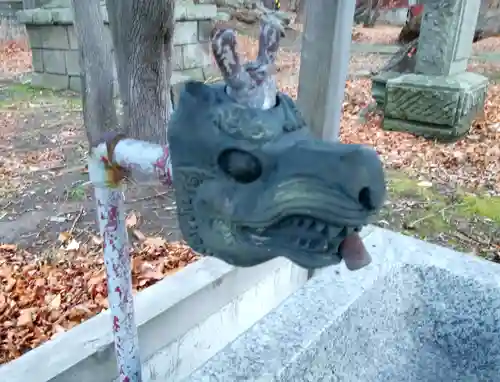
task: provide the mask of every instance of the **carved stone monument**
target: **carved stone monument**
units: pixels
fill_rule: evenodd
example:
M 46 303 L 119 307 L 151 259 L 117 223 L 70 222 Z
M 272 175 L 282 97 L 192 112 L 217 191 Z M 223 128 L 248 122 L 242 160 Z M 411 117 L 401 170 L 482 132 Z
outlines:
M 426 1 L 416 56 L 415 73 L 403 74 L 385 73 L 386 80 L 385 97 L 383 104 L 384 112 L 383 129 L 409 132 L 431 138 L 446 139 L 455 139 L 467 134 L 473 120 L 483 108 L 489 80 L 484 76 L 466 71 L 471 52 L 474 33 L 479 11 L 480 2 L 476 0 L 439 0 L 441 1 Z
M 371 262 L 358 233 L 381 209 L 385 197 L 385 183 L 382 163 L 373 149 L 364 146 L 322 141 L 313 137 L 291 98 L 283 93 L 277 92 L 271 70 L 278 49 L 280 29 L 262 25 L 257 61 L 242 64 L 235 51 L 237 39 L 230 29 L 215 31 L 212 44 L 215 58 L 226 82 L 209 85 L 199 82 L 188 82 L 181 93 L 177 107 L 169 124 L 168 136 L 172 165 L 173 181 L 181 230 L 190 247 L 203 254 L 214 256 L 236 266 L 253 266 L 279 256 L 286 257 L 304 268 L 316 268 L 337 264 L 343 260 L 349 269 L 358 269 Z

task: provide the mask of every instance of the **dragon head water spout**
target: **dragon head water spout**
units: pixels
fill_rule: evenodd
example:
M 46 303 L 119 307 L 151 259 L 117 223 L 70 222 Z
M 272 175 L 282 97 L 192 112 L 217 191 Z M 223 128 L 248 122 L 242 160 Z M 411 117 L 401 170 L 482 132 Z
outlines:
M 322 141 L 313 137 L 291 98 L 277 91 L 268 69 L 273 65 L 279 43 L 279 29 L 266 22 L 261 28 L 259 56 L 255 62 L 241 66 L 236 51 L 235 35 L 231 30 L 218 30 L 213 35 L 213 47 L 214 55 L 224 77 L 225 82 L 209 85 L 194 81 L 186 83 L 170 122 L 168 134 L 180 228 L 189 245 L 202 254 L 214 256 L 236 266 L 252 266 L 282 255 L 305 268 L 317 268 L 339 263 L 343 259 L 349 269 L 359 269 L 371 261 L 357 233 L 381 210 L 386 193 L 383 166 L 375 151 L 365 146 Z

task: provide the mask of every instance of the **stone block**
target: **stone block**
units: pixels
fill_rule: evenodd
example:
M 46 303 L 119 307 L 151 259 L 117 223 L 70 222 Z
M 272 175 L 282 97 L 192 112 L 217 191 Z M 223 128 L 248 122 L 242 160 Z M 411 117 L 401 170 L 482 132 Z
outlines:
M 231 11 L 218 11 L 214 19 L 215 21 L 220 22 L 227 22 L 231 20 L 232 16 L 230 12 Z
M 43 40 L 43 34 L 42 27 L 30 25 L 28 25 L 26 29 L 28 34 L 30 48 L 33 49 L 42 48 L 43 46 L 42 42 Z
M 210 65 L 212 62 L 209 51 L 209 44 L 207 43 L 200 44 L 201 43 L 182 45 L 183 66 L 184 70 L 188 69 L 199 68 Z
M 25 9 L 27 10 L 18 11 L 16 14 L 17 20 L 18 18 L 19 23 L 24 24 L 28 24 L 28 25 L 33 23 L 33 16 L 35 12 L 35 9 Z
M 33 13 L 33 23 L 36 24 L 41 24 L 43 25 L 48 24 L 52 24 L 52 13 L 50 10 L 40 9 L 35 9 Z
M 172 58 L 172 70 L 178 71 L 184 69 L 183 64 L 183 59 L 182 46 L 174 46 L 174 48 Z
M 210 82 L 221 79 L 221 73 L 217 66 L 215 65 L 210 65 L 202 68 L 203 70 L 204 80 Z
M 70 50 L 72 51 L 65 51 L 65 57 L 67 74 L 71 76 L 79 76 L 81 73 L 80 63 L 79 60 L 80 56 L 79 51 L 75 50 Z
M 431 136 L 434 128 L 436 134 L 435 138 L 458 137 L 467 132 L 473 120 L 479 112 L 483 110 L 488 84 L 488 78 L 468 71 L 464 73 L 452 76 L 429 76 L 413 74 L 404 75 L 388 80 L 387 85 L 384 109 L 384 129 L 397 130 L 400 125 L 403 132 L 413 128 L 415 134 Z M 442 134 L 445 130 L 449 130 L 449 134 Z
M 202 68 L 194 68 L 192 69 L 183 70 L 182 73 L 182 74 L 189 78 L 193 80 L 202 81 L 204 81 L 204 77 L 203 70 Z
M 198 42 L 198 23 L 195 21 L 186 21 L 184 22 L 178 22 L 175 26 L 174 34 L 173 39 L 173 44 L 176 45 L 192 44 Z
M 79 49 L 78 42 L 77 38 L 76 33 L 73 26 L 69 26 L 65 28 L 68 37 L 69 45 L 69 49 L 73 50 L 77 50 Z
M 81 82 L 81 77 L 79 76 L 70 76 L 69 79 L 69 89 L 75 92 L 80 93 L 81 93 L 82 89 Z
M 395 78 L 401 76 L 401 73 L 393 72 L 382 72 L 372 77 L 372 86 L 371 90 L 372 92 L 372 96 L 376 102 L 378 107 L 382 108 L 384 105 L 386 94 L 386 90 L 387 80 Z
M 56 90 L 64 90 L 68 89 L 69 85 L 69 77 L 66 75 L 61 75 L 45 73 L 39 73 L 35 72 L 32 76 L 31 83 L 33 87 L 38 87 L 51 89 Z
M 181 71 L 173 71 L 172 74 L 170 83 L 171 89 L 170 94 L 172 98 L 171 101 L 175 107 L 180 97 L 180 94 L 183 88 L 185 82 L 191 79 L 188 75 Z
M 57 74 L 67 74 L 66 65 L 66 51 L 60 50 L 42 50 L 44 70 L 46 73 Z
M 39 7 L 46 9 L 54 9 L 67 8 L 71 7 L 71 0 L 38 0 L 37 5 Z
M 59 26 L 54 26 L 45 26 L 40 28 L 41 33 L 42 45 L 43 49 L 58 49 L 65 50 L 70 49 L 70 45 L 68 35 L 65 27 Z
M 372 254 L 373 264 L 359 271 L 350 272 L 343 266 L 325 268 L 278 307 L 188 377 L 184 381 L 266 381 L 409 382 L 464 382 L 497 381 L 500 374 L 500 265 L 486 260 L 378 228 L 367 227 L 362 231 L 371 230 L 364 238 L 365 245 Z
M 71 8 L 60 8 L 56 9 L 52 9 L 52 22 L 55 24 L 65 25 L 69 25 L 73 23 L 73 12 Z
M 213 22 L 209 20 L 198 21 L 198 41 L 203 42 L 209 42 L 210 40 L 210 35 L 212 30 L 214 26 Z
M 177 3 L 175 9 L 175 17 L 176 21 L 181 21 L 204 20 L 209 20 L 215 18 L 217 11 L 217 6 L 213 4 L 197 4 L 181 3 Z
M 187 75 L 182 72 L 184 71 L 172 71 L 170 82 L 171 87 L 178 86 L 182 84 L 186 81 L 190 79 Z
M 405 132 L 431 140 L 438 140 L 442 142 L 452 142 L 466 135 L 470 129 L 470 125 L 458 125 L 454 128 L 450 128 L 446 126 L 438 125 L 430 125 L 412 121 L 408 121 L 384 117 L 382 124 L 382 128 L 387 131 L 401 132 Z
M 44 70 L 43 57 L 43 50 L 41 49 L 31 49 L 32 53 L 32 66 L 34 71 L 37 72 L 43 72 Z

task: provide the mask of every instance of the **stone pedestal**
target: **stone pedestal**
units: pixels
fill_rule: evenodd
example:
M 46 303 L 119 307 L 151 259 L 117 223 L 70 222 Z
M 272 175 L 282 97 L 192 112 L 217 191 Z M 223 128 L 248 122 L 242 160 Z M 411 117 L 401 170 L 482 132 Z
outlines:
M 372 96 L 376 102 L 378 108 L 383 109 L 385 104 L 386 92 L 387 82 L 391 79 L 396 78 L 401 76 L 401 73 L 395 72 L 382 72 L 373 77 L 372 78 L 372 85 L 371 90 Z
M 384 114 L 383 128 L 387 130 L 405 131 L 431 138 L 444 140 L 455 139 L 468 133 L 473 119 L 483 110 L 488 82 L 487 78 L 471 72 L 465 72 L 451 76 L 434 76 L 410 74 L 400 76 L 387 81 Z
M 472 121 L 483 108 L 488 84 L 487 78 L 478 74 L 465 72 L 472 48 L 472 43 L 480 5 L 478 0 L 434 0 L 425 2 L 416 60 L 415 74 L 395 76 L 387 74 L 384 102 L 384 129 L 409 132 L 431 138 L 446 139 L 455 139 L 467 133 Z

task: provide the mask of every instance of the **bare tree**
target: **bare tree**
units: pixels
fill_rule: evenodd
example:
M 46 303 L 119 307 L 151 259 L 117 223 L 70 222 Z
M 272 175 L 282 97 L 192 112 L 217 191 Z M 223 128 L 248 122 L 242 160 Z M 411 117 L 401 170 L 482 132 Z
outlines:
M 297 15 L 295 20 L 297 24 L 298 23 L 304 23 L 305 21 L 305 4 L 307 0 L 297 0 L 296 3 L 296 11 Z
M 36 1 L 34 0 L 22 0 L 23 8 L 24 9 L 32 9 L 37 7 Z
M 262 5 L 269 9 L 273 10 L 275 7 L 275 0 L 262 0 Z
M 166 143 L 166 130 L 170 109 L 170 97 L 169 86 L 171 71 L 172 42 L 174 27 L 174 8 L 175 0 L 107 0 L 107 8 L 113 42 L 114 46 L 119 88 L 124 112 L 122 123 L 123 129 L 128 137 L 138 138 L 164 144 Z
M 356 8 L 354 16 L 354 22 L 357 24 L 362 22 L 364 27 L 373 27 L 378 18 L 380 14 L 380 9 L 383 3 L 383 0 L 358 0 L 356 4 Z
M 119 126 L 113 100 L 113 62 L 111 50 L 111 42 L 106 39 L 105 27 L 99 0 L 72 0 L 74 19 L 74 26 L 79 44 L 82 87 L 83 114 L 88 140 L 91 145 L 99 139 L 103 132 L 114 130 Z

